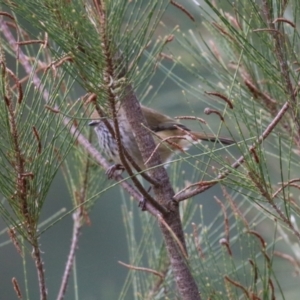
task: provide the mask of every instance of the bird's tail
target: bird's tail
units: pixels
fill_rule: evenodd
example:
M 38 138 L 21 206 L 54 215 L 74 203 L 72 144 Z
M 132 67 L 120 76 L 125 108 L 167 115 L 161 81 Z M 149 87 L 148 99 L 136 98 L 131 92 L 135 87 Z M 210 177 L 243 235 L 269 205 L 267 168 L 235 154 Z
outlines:
M 208 134 L 191 131 L 190 133 L 194 143 L 200 142 L 201 140 L 205 141 L 221 143 L 225 145 L 230 145 L 235 143 L 235 141 L 229 138 L 222 137 L 218 137 Z

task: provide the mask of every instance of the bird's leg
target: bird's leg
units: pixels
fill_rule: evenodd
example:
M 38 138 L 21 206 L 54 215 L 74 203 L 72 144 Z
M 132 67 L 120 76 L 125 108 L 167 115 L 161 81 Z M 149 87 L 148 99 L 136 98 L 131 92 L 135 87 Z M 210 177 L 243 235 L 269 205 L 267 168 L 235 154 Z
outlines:
M 144 196 L 139 203 L 138 206 L 139 207 L 140 207 L 142 211 L 146 211 L 146 199 Z M 151 191 L 152 187 L 153 186 L 150 186 L 147 191 L 148 194 L 150 191 Z
M 121 175 L 122 173 L 125 169 L 123 165 L 119 164 L 115 164 L 108 168 L 108 170 L 104 173 L 107 175 L 109 179 L 111 179 L 116 175 Z
M 139 201 L 138 207 L 140 207 L 142 211 L 146 211 L 146 200 L 144 196 L 140 202 Z

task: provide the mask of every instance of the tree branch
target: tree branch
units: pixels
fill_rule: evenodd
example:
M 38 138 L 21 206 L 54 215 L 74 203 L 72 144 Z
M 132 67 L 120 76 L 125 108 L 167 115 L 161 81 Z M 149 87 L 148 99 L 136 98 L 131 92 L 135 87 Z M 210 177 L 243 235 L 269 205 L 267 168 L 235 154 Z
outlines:
M 186 253 L 186 245 L 179 213 L 179 208 L 173 200 L 174 192 L 165 169 L 161 164 L 162 164 L 159 154 L 154 152 L 155 144 L 153 137 L 143 125 L 147 127 L 147 123 L 144 117 L 140 106 L 136 96 L 131 86 L 128 86 L 124 97 L 121 101 L 128 121 L 136 138 L 136 141 L 144 161 L 148 161 L 146 167 L 149 167 L 149 175 L 162 184 L 153 187 L 154 192 L 157 202 L 170 209 L 170 213 L 169 213 L 163 217 L 164 223 L 160 222 L 159 223 L 166 245 L 169 255 L 177 287 L 182 299 L 187 300 L 195 300 L 200 299 L 200 296 L 197 285 L 183 256 L 182 251 L 173 235 L 175 235 Z M 170 227 L 168 228 L 165 224 L 166 224 Z M 150 160 L 147 159 L 151 156 Z
M 60 288 L 57 298 L 57 300 L 61 300 L 64 299 L 67 287 L 68 280 L 70 275 L 71 269 L 73 265 L 76 250 L 78 243 L 81 226 L 82 219 L 82 215 L 80 207 L 73 213 L 73 229 L 72 240 L 68 257 L 65 269 Z

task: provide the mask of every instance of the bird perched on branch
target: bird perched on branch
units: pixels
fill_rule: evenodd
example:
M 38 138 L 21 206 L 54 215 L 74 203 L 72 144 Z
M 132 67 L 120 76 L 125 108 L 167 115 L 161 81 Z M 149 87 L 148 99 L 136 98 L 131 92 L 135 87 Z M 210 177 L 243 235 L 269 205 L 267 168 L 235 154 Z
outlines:
M 178 152 L 189 149 L 191 145 L 203 141 L 217 142 L 227 145 L 235 143 L 232 139 L 222 137 L 218 137 L 201 132 L 192 131 L 184 125 L 180 123 L 168 116 L 145 106 L 141 106 L 142 111 L 147 122 L 147 127 L 153 134 L 154 139 L 157 146 L 156 150 L 158 152 L 163 163 L 168 163 L 176 152 Z M 125 116 L 125 113 L 121 106 L 118 112 L 118 122 L 122 144 L 124 148 L 141 170 L 146 168 L 131 128 Z M 99 144 L 101 149 L 108 158 L 118 165 L 122 165 L 118 150 L 117 141 L 105 124 L 104 120 L 94 120 L 89 123 L 90 126 L 93 126 L 98 138 Z M 106 119 L 112 129 L 114 127 L 112 119 Z

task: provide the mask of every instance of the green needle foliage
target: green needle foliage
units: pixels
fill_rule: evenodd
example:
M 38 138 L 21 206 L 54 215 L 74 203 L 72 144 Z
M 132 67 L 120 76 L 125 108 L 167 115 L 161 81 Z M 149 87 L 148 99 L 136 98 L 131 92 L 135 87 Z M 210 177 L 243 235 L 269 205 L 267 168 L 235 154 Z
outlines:
M 58 116 L 46 107 L 42 97 L 43 93 L 47 94 L 47 103 L 48 107 L 63 106 L 69 91 L 73 84 L 74 80 L 65 81 L 65 94 L 60 91 L 65 73 L 61 73 L 61 79 L 54 80 L 47 74 L 40 79 L 40 90 L 34 89 L 33 81 L 28 81 L 24 89 L 19 82 L 19 74 L 16 74 L 5 65 L 5 57 L 2 56 L 1 98 L 2 98 L 0 111 L 2 128 L 0 141 L 1 161 L 1 194 L 8 200 L 1 205 L 1 214 L 9 226 L 13 226 L 15 230 L 30 242 L 32 230 L 36 229 L 44 202 L 53 179 L 67 153 L 75 140 L 68 130 L 71 121 L 63 123 L 63 117 Z M 28 76 L 35 76 L 36 64 Z
M 154 102 L 157 95 L 163 94 L 163 88 L 171 82 L 179 89 L 183 90 L 181 103 L 197 118 L 192 125 L 197 130 L 230 137 L 237 142 L 231 146 L 196 144 L 193 154 L 179 153 L 171 162 L 168 171 L 180 208 L 188 255 L 184 252 L 184 246 L 174 237 L 184 260 L 197 284 L 202 299 L 291 299 L 284 277 L 279 270 L 283 262 L 292 262 L 295 273 L 299 271 L 299 187 L 300 119 L 298 106 L 299 74 L 299 1 L 242 0 L 237 2 L 204 0 L 199 6 L 196 1 L 176 3 L 168 1 L 127 1 L 121 0 L 91 1 L 45 1 L 1 0 L 2 9 L 10 12 L 1 14 L 0 91 L 0 193 L 3 199 L 0 203 L 0 213 L 8 228 L 11 240 L 22 254 L 32 245 L 42 300 L 47 299 L 45 273 L 39 242 L 42 234 L 66 217 L 73 215 L 73 236 L 68 259 L 57 299 L 64 299 L 69 276 L 73 267 L 75 298 L 80 299 L 80 273 L 74 259 L 80 231 L 84 224 L 91 224 L 89 213 L 93 211 L 95 201 L 100 197 L 105 200 L 106 192 L 117 185 L 126 183 L 130 177 L 111 183 L 98 165 L 101 160 L 94 151 L 95 135 L 85 124 L 93 117 L 96 102 L 106 114 L 115 113 L 109 108 L 125 95 L 125 88 L 131 85 L 141 101 Z M 157 220 L 151 214 L 138 212 L 136 203 L 126 197 L 123 184 L 121 191 L 123 220 L 128 250 L 128 259 L 125 265 L 129 272 L 118 299 L 180 299 L 171 262 L 158 229 Z M 41 217 L 47 196 L 59 169 L 63 175 L 73 205 L 64 216 L 49 218 L 46 229 L 41 230 L 42 222 Z M 205 191 L 217 184 L 220 188 L 210 194 L 183 196 L 194 190 Z M 24 257 L 24 273 L 27 299 L 31 299 L 31 286 L 28 287 L 26 262 Z M 205 124 L 199 120 L 199 109 L 208 106 Z M 163 97 L 160 104 L 176 103 L 171 98 Z M 163 74 L 159 83 L 155 82 L 155 75 Z M 8 58 L 14 58 L 14 64 L 8 63 Z M 30 27 L 25 32 L 23 23 Z
M 97 93 L 98 98 L 105 104 L 104 99 L 108 97 L 108 91 L 103 88 L 107 83 L 124 75 L 126 69 L 126 78 L 129 82 L 138 84 L 146 79 L 146 73 L 153 60 L 164 44 L 165 40 L 151 47 L 154 55 L 142 65 L 138 66 L 143 51 L 148 45 L 156 27 L 167 6 L 168 1 L 152 1 L 148 3 L 141 1 L 119 1 L 103 1 L 103 8 L 97 7 L 86 1 L 36 1 L 18 2 L 14 5 L 8 1 L 3 3 L 10 5 L 12 9 L 39 30 L 46 31 L 56 44 L 51 49 L 58 58 L 71 60 L 76 67 L 73 74 L 88 91 Z M 110 69 L 114 71 L 114 78 L 108 78 Z M 104 18 L 100 21 L 99 14 L 103 14 Z M 120 85 L 115 88 L 120 89 Z

